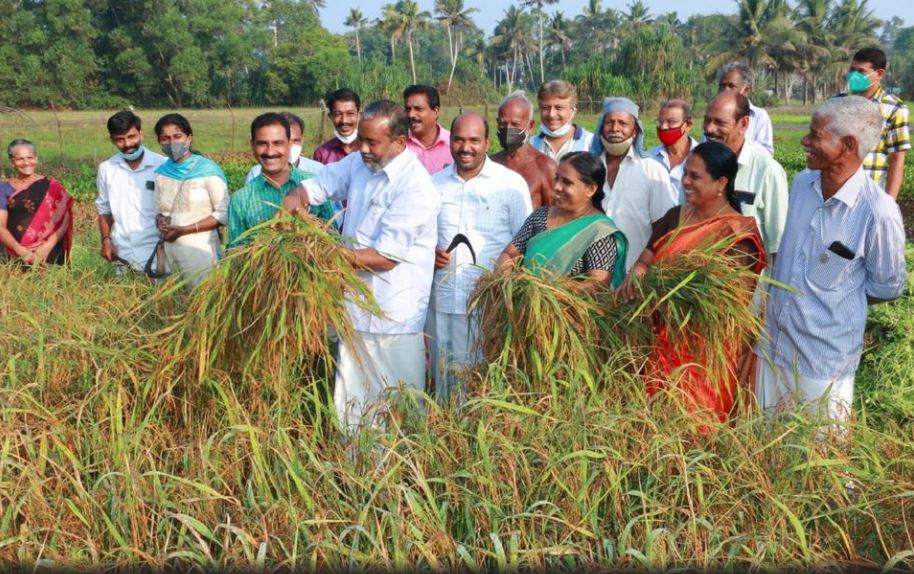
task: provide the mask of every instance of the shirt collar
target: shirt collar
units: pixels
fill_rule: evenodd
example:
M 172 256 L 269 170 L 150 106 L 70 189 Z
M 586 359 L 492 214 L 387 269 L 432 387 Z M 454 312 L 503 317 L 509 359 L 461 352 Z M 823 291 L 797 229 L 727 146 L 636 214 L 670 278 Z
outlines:
M 409 139 L 419 146 L 424 149 L 432 149 L 441 145 L 449 145 L 450 141 L 450 132 L 444 128 L 440 124 L 436 124 L 438 131 L 437 137 L 434 143 L 430 147 L 426 148 L 413 134 L 412 130 L 409 131 Z
M 124 158 L 117 152 L 113 157 L 115 162 L 131 172 L 141 171 L 147 168 L 156 167 L 156 165 L 147 147 L 144 152 L 141 163 L 136 170 L 132 169 Z
M 842 202 L 850 208 L 854 207 L 859 197 L 861 190 L 865 184 L 867 177 L 861 165 L 857 170 L 839 189 L 829 200 L 833 199 Z M 821 197 L 822 196 L 821 181 L 821 171 L 816 171 L 812 184 Z
M 877 89 L 877 90 L 870 99 L 876 102 L 880 102 L 884 97 L 886 93 L 881 84 Z
M 276 188 L 266 177 L 263 173 L 262 169 L 253 182 L 259 180 L 261 186 L 273 189 L 278 189 L 281 191 L 289 186 L 298 186 L 304 179 L 304 173 L 294 166 L 292 166 L 290 170 L 290 177 L 280 188 Z
M 473 179 L 481 178 L 490 179 L 496 177 L 496 173 L 493 173 L 497 170 L 496 163 L 486 156 L 481 171 Z M 471 180 L 464 180 L 457 172 L 456 163 L 453 163 L 444 168 L 449 170 L 450 177 L 455 181 L 465 183 Z
M 746 138 L 740 151 L 738 155 L 738 165 L 743 166 L 747 165 L 750 163 L 752 155 L 754 154 L 753 143 L 747 138 Z
M 654 155 L 664 159 L 668 159 L 669 154 L 664 145 L 660 144 L 655 149 Z M 699 142 L 693 138 L 694 137 L 689 136 L 690 145 L 688 150 L 690 154 L 698 144 Z
M 386 166 L 380 170 L 386 175 L 389 181 L 393 181 L 397 175 L 404 171 L 412 158 L 415 158 L 415 154 L 410 150 L 406 148 L 386 165 Z

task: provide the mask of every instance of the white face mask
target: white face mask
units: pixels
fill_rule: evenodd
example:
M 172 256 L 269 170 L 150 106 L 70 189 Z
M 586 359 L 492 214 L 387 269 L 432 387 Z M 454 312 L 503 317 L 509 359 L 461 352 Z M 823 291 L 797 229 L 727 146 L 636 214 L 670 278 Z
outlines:
M 551 130 L 541 123 L 540 126 L 542 133 L 549 137 L 562 137 L 568 134 L 573 128 L 573 123 L 570 122 L 566 124 L 555 130 Z
M 289 158 L 289 162 L 294 165 L 297 165 L 299 159 L 300 159 L 302 151 L 302 145 L 298 144 L 292 144 L 290 147 Z
M 336 138 L 344 144 L 348 145 L 354 142 L 358 137 L 358 131 L 354 130 L 349 136 L 345 136 L 341 134 L 334 128 L 334 134 Z

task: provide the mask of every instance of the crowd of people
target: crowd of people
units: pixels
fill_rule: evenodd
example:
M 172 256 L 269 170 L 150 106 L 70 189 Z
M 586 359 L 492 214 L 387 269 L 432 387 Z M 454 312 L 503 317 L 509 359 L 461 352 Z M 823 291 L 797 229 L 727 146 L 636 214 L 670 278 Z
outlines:
M 885 54 L 875 47 L 857 51 L 848 72 L 848 90 L 816 108 L 803 143 L 808 166 L 789 186 L 785 171 L 775 159 L 770 116 L 750 101 L 754 78 L 748 66 L 734 61 L 720 69 L 717 95 L 707 104 L 700 139 L 693 138 L 693 106 L 681 98 L 662 103 L 655 123 L 660 146 L 644 149 L 645 129 L 638 106 L 626 97 L 607 97 L 592 133 L 576 122 L 576 87 L 559 79 L 541 84 L 534 104 L 522 91 L 509 94 L 497 109 L 495 137 L 502 151 L 490 156 L 490 126 L 478 113 L 462 113 L 446 128 L 439 123 L 440 99 L 433 86 L 413 85 L 404 90 L 402 104 L 382 99 L 363 106 L 358 94 L 343 88 L 326 98 L 335 136 L 315 149 L 312 160 L 302 155 L 303 120 L 289 112 L 260 114 L 251 124 L 251 148 L 256 162 L 242 188 L 230 193 L 220 165 L 193 151 L 193 129 L 185 117 L 173 112 L 158 119 L 153 130 L 164 156 L 145 147 L 142 122 L 132 111 L 117 112 L 106 125 L 117 153 L 99 165 L 97 206 L 102 255 L 120 274 L 136 272 L 155 277 L 178 272 L 196 285 L 223 255 L 219 227 L 228 227 L 227 249 L 240 247 L 282 208 L 296 214 L 306 212 L 337 225 L 382 313 L 376 315 L 350 302 L 346 307 L 358 337 L 340 343 L 333 397 L 341 426 L 353 432 L 369 422 L 364 414 L 394 386 L 425 390 L 428 353 L 438 400 L 461 400 L 457 370 L 480 361 L 473 345 L 480 333 L 466 304 L 483 272 L 514 265 L 577 277 L 582 290 L 615 289 L 618 297 L 638 297 L 638 284 L 654 264 L 716 241 L 732 263 L 774 278 L 776 287 L 758 284 L 754 311 L 764 315 L 765 335 L 755 344 L 754 393 L 762 408 L 778 409 L 798 401 L 819 402 L 833 420 L 848 418 L 869 304 L 900 297 L 905 283 L 904 232 L 897 198 L 910 141 L 905 104 L 880 87 L 886 68 Z M 37 173 L 37 151 L 31 142 L 17 138 L 7 147 L 14 177 L 0 184 L 0 240 L 11 259 L 25 265 L 65 263 L 72 243 L 72 200 L 57 180 Z M 732 381 L 717 381 L 715 393 L 693 380 L 694 406 L 726 416 L 733 407 L 736 365 Z M 696 361 L 667 343 L 667 333 L 660 332 L 652 370 Z

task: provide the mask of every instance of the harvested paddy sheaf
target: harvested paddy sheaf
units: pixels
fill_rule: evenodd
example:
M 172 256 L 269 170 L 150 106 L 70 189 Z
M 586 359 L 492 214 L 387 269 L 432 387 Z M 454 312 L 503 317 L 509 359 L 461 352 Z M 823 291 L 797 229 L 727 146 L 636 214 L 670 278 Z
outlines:
M 360 277 L 334 226 L 311 217 L 302 218 L 287 216 L 264 224 L 252 230 L 252 242 L 229 251 L 227 255 L 189 296 L 186 308 L 162 334 L 163 377 L 183 381 L 187 385 L 199 385 L 210 379 L 243 381 L 245 385 L 268 388 L 272 397 L 285 396 L 287 387 L 311 382 L 332 371 L 334 360 L 332 336 L 350 342 L 355 332 L 346 309 L 346 301 L 362 309 L 380 313 L 370 291 Z

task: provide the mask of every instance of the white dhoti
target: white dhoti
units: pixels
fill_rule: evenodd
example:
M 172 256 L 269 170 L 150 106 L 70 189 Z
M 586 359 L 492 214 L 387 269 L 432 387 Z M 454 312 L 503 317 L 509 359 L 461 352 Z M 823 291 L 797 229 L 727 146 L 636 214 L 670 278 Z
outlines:
M 760 407 L 767 411 L 777 412 L 800 405 L 806 406 L 813 415 L 823 414 L 832 422 L 846 422 L 850 416 L 853 402 L 854 374 L 843 378 L 819 379 L 803 376 L 791 368 L 774 365 L 760 357 L 757 365 L 756 394 Z M 819 409 L 824 405 L 826 411 L 822 414 Z
M 408 390 L 423 391 L 425 384 L 425 351 L 422 333 L 404 334 L 377 334 L 357 332 L 354 342 L 355 350 L 341 340 L 339 346 L 339 355 L 334 388 L 334 401 L 339 422 L 344 431 L 357 433 L 363 424 L 376 424 L 376 416 L 387 411 L 387 393 L 402 383 Z
M 465 395 L 465 389 L 459 388 L 460 381 L 456 375 L 461 369 L 471 366 L 478 362 L 478 353 L 472 351 L 478 335 L 478 325 L 473 315 L 437 312 L 432 305 L 429 310 L 426 330 L 430 339 L 430 347 L 431 365 L 434 376 L 436 397 L 439 404 L 445 405 L 456 395 L 460 401 Z

